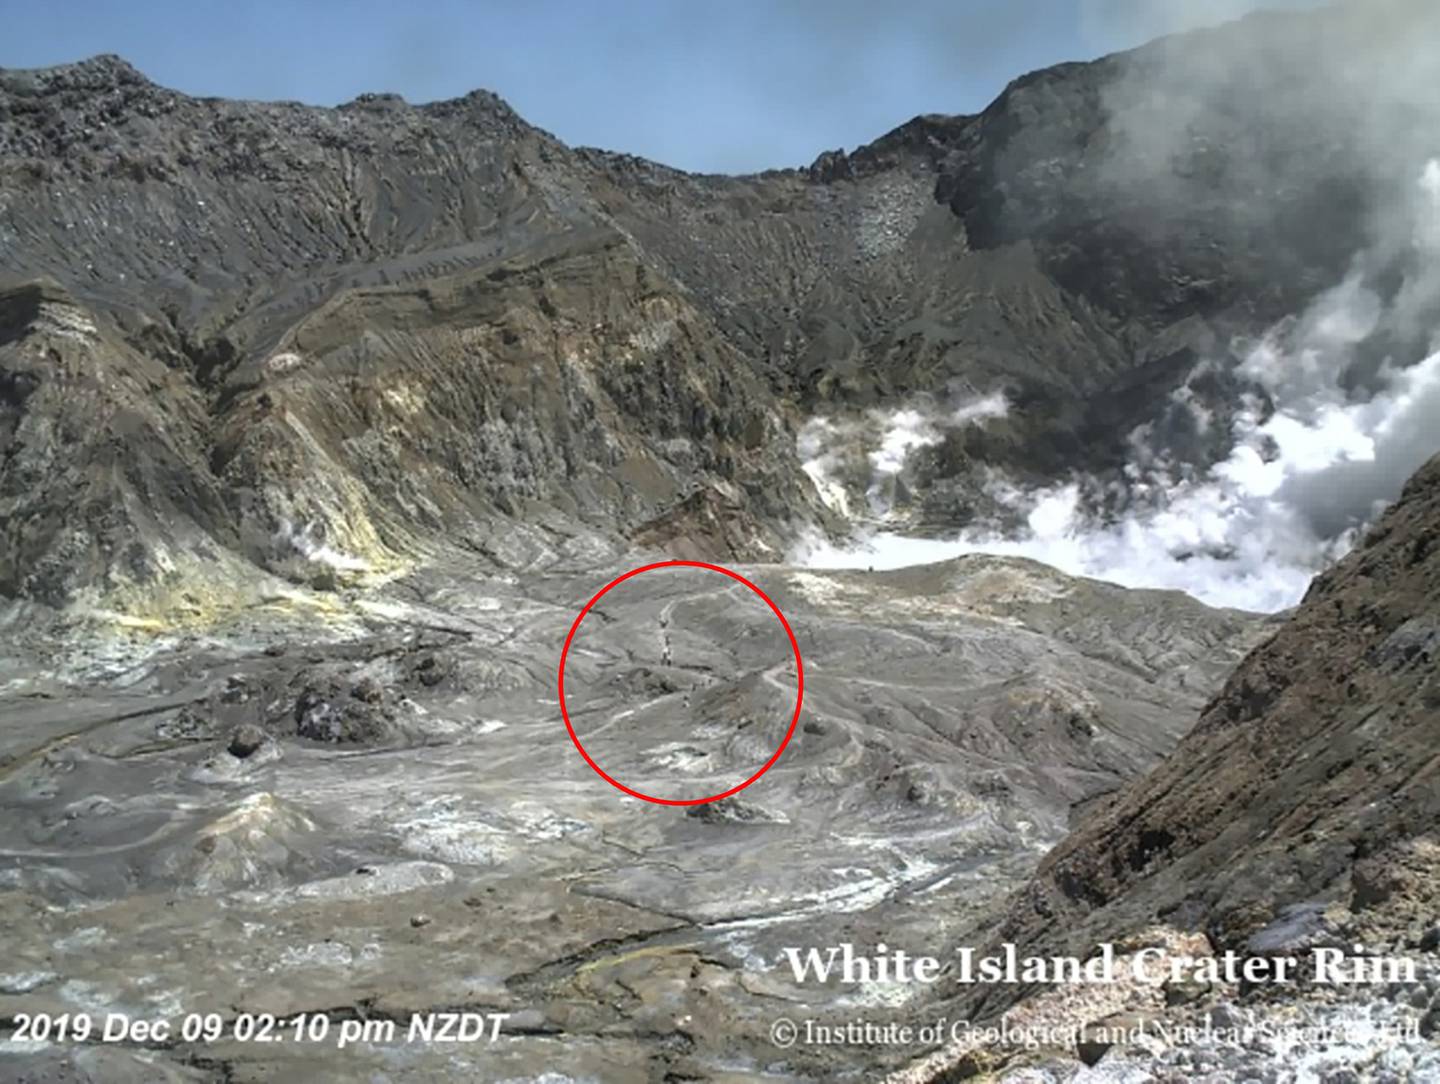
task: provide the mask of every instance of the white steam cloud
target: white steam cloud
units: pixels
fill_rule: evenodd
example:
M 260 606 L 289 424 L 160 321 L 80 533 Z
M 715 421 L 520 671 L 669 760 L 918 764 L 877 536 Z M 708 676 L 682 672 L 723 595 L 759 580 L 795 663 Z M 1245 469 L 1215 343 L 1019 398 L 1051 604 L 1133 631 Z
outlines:
M 898 480 L 911 454 L 917 449 L 942 443 L 947 432 L 1006 416 L 1009 406 L 1004 394 L 996 393 L 943 408 L 927 402 L 893 411 L 872 410 L 856 420 L 839 421 L 823 418 L 810 419 L 798 435 L 797 452 L 823 500 L 835 510 L 851 518 L 889 521 L 892 517 Z M 851 491 L 863 477 L 866 502 L 863 511 L 851 501 Z
M 336 549 L 319 537 L 324 532 L 313 523 L 308 523 L 298 529 L 289 519 L 283 519 L 274 537 L 274 541 L 283 548 L 293 551 L 306 561 L 317 563 L 344 572 L 354 572 L 369 571 L 369 562 Z
M 1266 393 L 1246 395 L 1229 421 L 1232 450 L 1227 458 L 1204 471 L 1155 449 L 1149 424 L 1132 432 L 1125 484 L 1107 495 L 1122 500 L 1123 513 L 1101 520 L 1087 511 L 1108 494 L 1098 479 L 1081 478 L 1044 488 L 1021 491 L 994 474 L 986 485 L 991 498 L 1023 515 L 1026 526 L 1018 532 L 973 527 L 948 540 L 906 537 L 874 530 L 855 548 L 816 544 L 796 557 L 813 566 L 891 568 L 977 553 L 1031 557 L 1064 570 L 1129 586 L 1179 589 L 1213 605 L 1271 612 L 1298 603 L 1314 574 L 1349 549 L 1360 531 L 1401 489 L 1405 480 L 1440 448 L 1440 340 L 1431 337 L 1429 355 L 1406 367 L 1387 360 L 1365 381 L 1355 381 L 1357 350 L 1380 329 L 1414 330 L 1412 323 L 1440 293 L 1440 161 L 1430 161 L 1419 181 L 1409 240 L 1415 267 L 1388 304 L 1366 284 L 1367 260 L 1362 257 L 1347 280 L 1317 299 L 1301 317 L 1283 323 L 1243 354 L 1237 372 Z M 920 412 L 905 410 L 886 418 L 879 449 L 870 455 L 876 484 L 899 473 L 909 452 L 940 433 Z M 1216 421 L 1194 401 L 1187 381 L 1171 397 L 1191 410 L 1199 429 Z M 807 466 L 831 485 L 840 454 L 830 448 Z M 1193 379 L 1218 361 L 1199 365 Z
M 1219 24 L 1239 18 L 1258 9 L 1273 10 L 1306 9 L 1321 6 L 1326 0 L 1081 0 L 1078 9 L 1082 33 L 1095 44 L 1108 44 L 1117 40 L 1137 44 L 1160 36 Z
M 870 454 L 870 461 L 877 477 L 882 478 L 892 477 L 900 473 L 910 452 L 916 448 L 939 443 L 942 434 L 917 410 L 902 410 L 891 415 L 885 423 L 879 449 Z

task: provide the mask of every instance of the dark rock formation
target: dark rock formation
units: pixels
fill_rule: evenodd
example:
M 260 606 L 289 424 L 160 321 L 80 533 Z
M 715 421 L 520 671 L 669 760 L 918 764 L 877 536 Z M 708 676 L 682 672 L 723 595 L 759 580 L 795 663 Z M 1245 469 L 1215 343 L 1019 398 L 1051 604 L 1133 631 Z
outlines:
M 254 724 L 244 724 L 236 729 L 232 735 L 227 750 L 238 759 L 245 759 L 251 756 L 263 747 L 270 738 L 265 731 Z

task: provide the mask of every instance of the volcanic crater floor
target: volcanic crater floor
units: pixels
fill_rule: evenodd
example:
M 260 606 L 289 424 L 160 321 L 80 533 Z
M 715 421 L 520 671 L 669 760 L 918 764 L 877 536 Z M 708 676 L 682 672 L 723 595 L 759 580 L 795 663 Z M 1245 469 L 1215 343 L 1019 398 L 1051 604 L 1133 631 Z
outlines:
M 883 943 L 943 957 L 984 930 L 992 909 L 1063 833 L 1075 805 L 1098 800 L 1167 753 L 1239 658 L 1270 626 L 1270 618 L 1208 608 L 1174 593 L 1123 590 L 1019 560 L 975 557 L 887 574 L 739 566 L 785 613 L 803 656 L 804 702 L 786 750 L 767 773 L 734 797 L 696 806 L 662 806 L 622 794 L 582 761 L 560 715 L 556 681 L 561 648 L 579 610 L 623 565 L 498 575 L 456 564 L 243 612 L 203 630 L 75 626 L 9 634 L 0 685 L 0 917 L 8 944 L 0 974 L 0 1029 L 24 1013 L 116 1013 L 178 1022 L 186 1013 L 395 1021 L 398 1037 L 336 1049 L 334 1040 L 0 1044 L 0 1078 L 36 1080 L 863 1080 L 924 1051 L 774 1046 L 769 1029 L 777 1017 L 914 1021 L 945 996 L 944 985 L 796 982 L 782 949 Z M 756 772 L 787 735 L 800 674 L 776 615 L 741 582 L 690 566 L 634 577 L 607 594 L 578 627 L 566 668 L 566 699 L 577 736 L 607 774 L 644 794 L 683 800 L 723 792 Z M 405 1042 L 410 1015 L 434 1010 L 508 1014 L 496 1042 Z

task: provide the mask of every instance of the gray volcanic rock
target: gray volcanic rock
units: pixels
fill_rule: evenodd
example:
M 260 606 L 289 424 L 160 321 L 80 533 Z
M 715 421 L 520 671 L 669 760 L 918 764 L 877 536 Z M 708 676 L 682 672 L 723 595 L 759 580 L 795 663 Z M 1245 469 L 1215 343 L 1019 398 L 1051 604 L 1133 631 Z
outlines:
M 435 280 L 421 293 L 385 290 L 341 296 L 300 322 L 268 357 L 239 364 L 214 390 L 125 344 L 118 329 L 52 286 L 25 286 L 0 297 L 12 330 L 1 350 L 10 383 L 9 453 L 0 487 L 7 513 L 6 592 L 58 604 L 85 587 L 205 590 L 228 588 L 217 575 L 238 557 L 293 580 L 384 570 L 443 541 L 485 550 L 506 513 L 534 525 L 544 505 L 605 533 L 652 518 L 705 478 L 738 494 L 748 484 L 759 494 L 711 555 L 728 557 L 757 545 L 779 546 L 777 527 L 808 514 L 785 415 L 720 343 L 692 332 L 684 301 L 636 285 L 644 276 L 625 254 L 602 243 L 567 256 L 547 288 L 492 268 L 485 291 L 467 300 L 465 280 Z M 542 302 L 589 310 L 571 331 L 539 314 Z
M 225 496 L 207 466 L 206 406 L 195 385 L 152 355 L 129 346 L 53 282 L 40 282 L 0 292 L 0 357 L 6 394 L 0 409 L 0 443 L 5 459 L 0 485 L 4 545 L 0 549 L 0 591 L 55 605 L 64 604 L 76 584 L 88 585 L 108 576 L 114 581 L 152 581 L 184 551 L 220 572 L 234 535 L 225 518 Z
M 1262 12 L 1225 27 L 1172 37 L 1089 65 L 1062 65 L 1016 80 L 979 119 L 963 150 L 947 159 L 938 193 L 963 220 L 972 246 L 987 249 L 1029 240 L 1054 280 L 1112 314 L 1153 329 L 1195 315 L 1228 320 L 1242 314 L 1273 323 L 1340 278 L 1357 252 L 1367 248 L 1435 142 L 1406 130 L 1411 123 L 1433 124 L 1435 107 L 1420 90 L 1440 75 L 1440 16 L 1432 5 L 1409 0 L 1378 0 L 1374 3 L 1336 4 L 1321 12 Z
M 1020 1036 L 1029 1028 L 1061 1029 L 1135 1013 L 1157 1025 L 1132 1050 L 1108 1043 L 954 1038 L 885 1078 L 889 1084 L 921 1084 L 967 1078 L 983 1067 L 992 1079 L 1080 1081 L 1098 1057 L 1114 1079 L 1282 1079 L 1292 1063 L 1324 1079 L 1366 1079 L 1360 1073 L 1389 1065 L 1401 1079 L 1430 1080 L 1437 1072 L 1432 1036 L 1440 969 L 1432 923 L 1440 903 L 1440 782 L 1435 773 L 1440 707 L 1433 634 L 1440 616 L 1440 456 L 1413 477 L 1401 497 L 1350 556 L 1316 579 L 1302 605 L 1244 659 L 1170 755 L 1119 790 L 1078 805 L 1074 830 L 1049 852 L 1029 880 L 987 918 L 963 926 L 958 944 L 983 955 L 1011 951 L 1020 956 L 1092 958 L 1101 944 L 1123 955 L 1145 946 L 1201 962 L 1229 951 L 1242 959 L 1292 957 L 1299 977 L 1288 983 L 1135 982 L 1122 961 L 1113 982 L 1066 985 L 986 983 L 951 987 L 940 995 L 938 1014 L 983 1021 L 1003 1017 Z M 1318 948 L 1410 964 L 1414 979 L 1351 983 L 1318 981 L 1310 953 Z

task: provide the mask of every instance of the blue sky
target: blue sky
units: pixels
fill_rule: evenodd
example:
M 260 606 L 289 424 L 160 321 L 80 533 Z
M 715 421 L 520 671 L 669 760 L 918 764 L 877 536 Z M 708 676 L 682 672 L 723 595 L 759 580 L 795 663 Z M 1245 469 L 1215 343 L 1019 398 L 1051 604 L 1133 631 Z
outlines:
M 1258 7 L 1315 6 L 1316 0 L 618 0 L 607 3 L 551 0 L 350 0 L 64 2 L 0 0 L 0 67 L 38 67 L 106 52 L 119 53 L 155 81 L 191 94 L 338 104 L 366 91 L 392 91 L 418 102 L 457 96 L 479 86 L 497 92 L 528 120 L 569 142 L 631 152 L 691 170 L 736 172 L 809 163 L 822 150 L 867 142 L 920 112 L 977 112 L 1014 76 L 1063 60 L 1084 59 L 1139 43 L 1156 34 L 1224 20 Z

